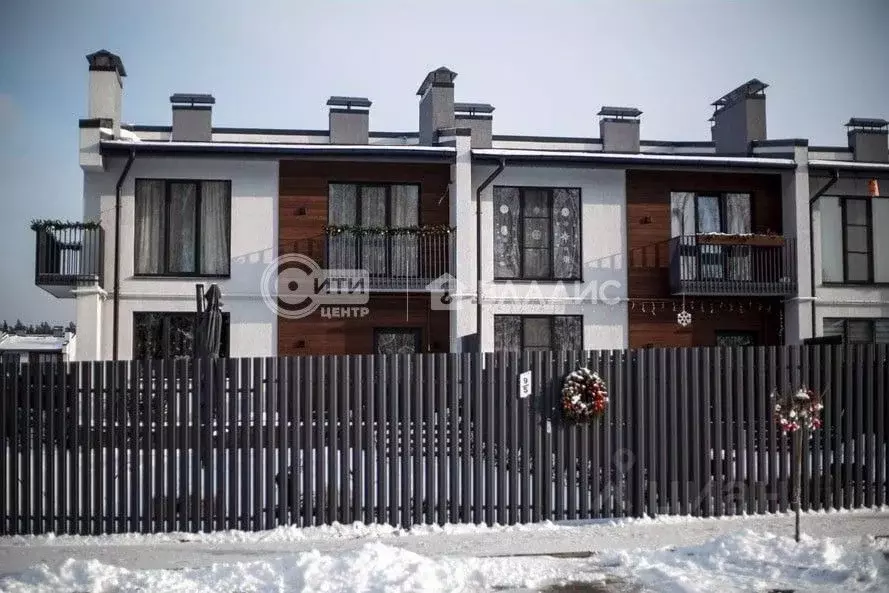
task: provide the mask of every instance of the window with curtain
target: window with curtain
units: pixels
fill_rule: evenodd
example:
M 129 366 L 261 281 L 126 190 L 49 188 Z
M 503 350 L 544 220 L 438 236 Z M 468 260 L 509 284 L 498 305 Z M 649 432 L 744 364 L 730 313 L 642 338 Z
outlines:
M 494 244 L 494 279 L 551 279 L 576 280 L 581 278 L 580 227 L 580 188 L 544 188 L 495 186 L 494 193 L 493 240 Z
M 495 315 L 494 320 L 495 351 L 522 351 L 526 350 L 547 351 L 558 351 L 579 350 L 583 349 L 583 317 L 578 315 L 555 315 L 549 316 L 527 315 Z
M 133 312 L 133 360 L 191 357 L 193 353 L 193 346 L 196 315 L 192 313 L 164 312 Z M 229 357 L 229 312 L 223 312 L 220 357 Z
M 380 354 L 412 354 L 421 352 L 421 330 L 416 328 L 377 328 L 374 332 L 374 352 Z
M 229 181 L 191 181 L 148 179 L 137 179 L 135 195 L 135 270 L 138 275 L 176 275 L 227 276 L 230 272 L 230 229 L 231 185 Z
M 889 344 L 889 318 L 880 319 L 842 318 L 824 318 L 824 337 L 841 336 L 845 343 L 868 343 Z
M 365 228 L 384 228 L 395 229 L 419 227 L 419 186 L 415 184 L 349 184 L 331 183 L 329 187 L 328 212 L 328 224 L 332 226 L 353 226 Z M 416 275 L 419 264 L 419 238 L 414 234 L 356 234 L 344 232 L 328 237 L 329 267 L 344 269 L 365 269 L 370 276 L 409 277 Z

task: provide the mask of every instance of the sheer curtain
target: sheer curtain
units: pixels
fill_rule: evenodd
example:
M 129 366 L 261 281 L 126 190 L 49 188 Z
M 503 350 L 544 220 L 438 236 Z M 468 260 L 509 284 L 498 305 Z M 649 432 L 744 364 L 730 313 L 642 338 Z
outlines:
M 520 276 L 519 232 L 520 226 L 520 208 L 519 189 L 514 187 L 495 187 L 493 191 L 494 197 L 493 237 L 494 257 L 494 277 L 503 279 L 516 278 Z
M 386 188 L 382 186 L 365 186 L 361 188 L 360 204 L 361 218 L 360 225 L 366 228 L 382 228 L 387 226 L 386 213 Z M 358 239 L 361 243 L 361 264 L 370 276 L 388 276 L 387 263 L 387 237 L 379 234 L 367 234 Z
M 390 227 L 395 228 L 404 228 L 415 227 L 419 226 L 418 211 L 419 188 L 415 185 L 392 185 L 390 191 Z M 392 268 L 390 272 L 392 276 L 415 277 L 418 271 L 419 239 L 418 235 L 396 235 L 391 237 L 390 245 Z
M 169 217 L 169 242 L 167 258 L 167 272 L 176 273 L 194 273 L 196 269 L 196 238 L 195 231 L 197 196 L 197 186 L 193 183 L 172 182 L 170 186 Z
M 580 229 L 579 225 L 580 215 L 580 189 L 555 189 L 553 193 L 552 224 L 554 252 L 553 256 L 554 278 L 581 278 Z
M 749 234 L 752 229 L 750 195 L 745 193 L 731 193 L 725 195 L 726 221 L 726 232 L 734 234 Z M 729 270 L 730 276 L 733 280 L 744 281 L 752 281 L 751 257 L 752 253 L 750 246 L 736 245 L 731 248 L 729 260 Z
M 679 263 L 682 277 L 690 279 L 697 278 L 697 248 L 694 236 L 696 231 L 695 194 L 688 192 L 671 192 L 671 237 L 676 239 L 671 243 L 672 247 L 671 258 L 680 257 Z
M 200 242 L 201 268 L 200 272 L 204 274 L 225 275 L 229 274 L 230 268 L 230 252 L 229 239 L 230 217 L 230 183 L 226 181 L 208 181 L 201 184 L 201 204 L 200 209 L 201 231 Z
M 330 184 L 329 188 L 328 217 L 328 224 L 334 226 L 353 226 L 357 224 L 357 186 L 352 184 Z M 327 236 L 327 260 L 326 265 L 328 269 L 358 269 L 358 239 L 351 233 L 340 233 Z
M 157 274 L 162 273 L 165 223 L 164 192 L 165 184 L 163 180 L 138 179 L 135 186 L 135 274 Z

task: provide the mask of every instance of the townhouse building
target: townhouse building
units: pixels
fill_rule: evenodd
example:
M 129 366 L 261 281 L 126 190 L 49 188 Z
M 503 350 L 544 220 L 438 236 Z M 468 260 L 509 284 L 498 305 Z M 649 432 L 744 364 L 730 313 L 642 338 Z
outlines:
M 436 352 L 798 343 L 811 337 L 833 336 L 846 341 L 889 340 L 889 253 L 887 203 L 878 186 L 889 173 L 885 120 L 851 119 L 847 147 L 811 147 L 806 140 L 767 138 L 765 84 L 753 79 L 714 102 L 712 141 L 648 141 L 640 138 L 642 114 L 639 109 L 607 106 L 598 111 L 598 137 L 509 136 L 493 134 L 494 106 L 455 101 L 455 73 L 443 67 L 426 74 L 418 90 L 418 130 L 381 133 L 370 129 L 371 100 L 361 97 L 330 97 L 328 130 L 225 128 L 213 125 L 214 96 L 173 93 L 169 127 L 122 123 L 125 70 L 121 58 L 104 50 L 89 55 L 89 117 L 80 120 L 80 164 L 84 172 L 82 223 L 37 222 L 36 283 L 54 295 L 76 300 L 78 360 L 186 356 L 192 351 L 196 284 L 218 284 L 224 299 L 223 353 L 231 357 L 386 352 Z

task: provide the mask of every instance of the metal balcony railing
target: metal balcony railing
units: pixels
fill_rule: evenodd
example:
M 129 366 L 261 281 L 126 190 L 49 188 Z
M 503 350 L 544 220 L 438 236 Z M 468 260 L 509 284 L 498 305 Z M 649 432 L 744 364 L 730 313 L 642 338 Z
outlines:
M 418 232 L 414 229 L 391 228 L 383 232 L 341 231 L 308 240 L 297 241 L 292 245 L 295 252 L 311 257 L 323 268 L 332 272 L 338 277 L 346 277 L 366 272 L 370 290 L 401 290 L 422 291 L 429 290 L 428 286 L 445 274 L 451 273 L 452 267 L 454 234 L 446 232 Z
M 57 297 L 72 297 L 74 288 L 91 284 L 103 285 L 104 230 L 89 223 L 34 223 L 33 227 L 36 233 L 35 284 Z
M 671 293 L 678 295 L 783 296 L 795 294 L 797 290 L 796 239 L 774 236 L 738 235 L 696 235 L 676 237 L 669 241 Z

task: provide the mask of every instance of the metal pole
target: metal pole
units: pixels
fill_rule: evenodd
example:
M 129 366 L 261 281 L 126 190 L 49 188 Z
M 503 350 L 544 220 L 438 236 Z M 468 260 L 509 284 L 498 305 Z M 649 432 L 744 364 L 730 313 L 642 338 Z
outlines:
M 795 541 L 800 542 L 800 502 L 802 459 L 803 433 L 807 428 L 802 425 L 798 430 L 794 431 L 793 436 L 794 464 L 794 495 L 795 525 Z

